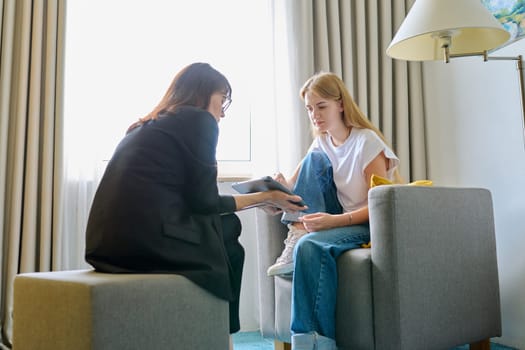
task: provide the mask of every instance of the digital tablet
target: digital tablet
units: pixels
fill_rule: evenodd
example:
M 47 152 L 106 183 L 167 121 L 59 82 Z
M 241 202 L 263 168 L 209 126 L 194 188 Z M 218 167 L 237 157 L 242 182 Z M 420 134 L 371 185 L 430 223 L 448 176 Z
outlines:
M 238 192 L 243 194 L 257 192 L 263 192 L 271 190 L 279 190 L 288 194 L 294 195 L 295 194 L 286 187 L 280 183 L 269 176 L 266 176 L 261 178 L 238 182 L 232 184 L 232 188 Z M 302 206 L 306 206 L 305 202 L 301 200 L 300 202 L 292 202 L 295 204 Z

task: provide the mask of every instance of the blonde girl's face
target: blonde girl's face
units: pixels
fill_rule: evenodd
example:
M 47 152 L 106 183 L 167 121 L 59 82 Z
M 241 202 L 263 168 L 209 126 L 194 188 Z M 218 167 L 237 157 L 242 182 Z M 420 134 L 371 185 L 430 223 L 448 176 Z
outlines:
M 342 111 L 343 113 L 342 101 L 335 101 L 337 100 L 323 98 L 311 91 L 308 91 L 305 95 L 304 102 L 305 100 L 305 106 L 311 121 L 316 130 L 321 133 L 328 132 L 328 133 L 333 132 L 342 128 L 346 128 L 342 119 Z

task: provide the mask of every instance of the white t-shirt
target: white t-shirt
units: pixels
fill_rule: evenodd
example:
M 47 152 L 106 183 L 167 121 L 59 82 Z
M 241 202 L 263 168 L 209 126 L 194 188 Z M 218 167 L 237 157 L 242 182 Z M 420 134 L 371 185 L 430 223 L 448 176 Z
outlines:
M 339 146 L 334 146 L 328 134 L 323 134 L 315 138 L 308 151 L 322 151 L 327 155 L 331 162 L 333 168 L 334 180 L 337 190 L 337 195 L 344 212 L 352 211 L 367 205 L 369 184 L 366 182 L 364 171 L 371 161 L 375 159 L 383 151 L 389 162 L 387 171 L 388 179 L 393 180 L 394 169 L 398 166 L 399 160 L 394 153 L 373 130 L 369 129 L 352 127 L 350 134 L 343 144 Z

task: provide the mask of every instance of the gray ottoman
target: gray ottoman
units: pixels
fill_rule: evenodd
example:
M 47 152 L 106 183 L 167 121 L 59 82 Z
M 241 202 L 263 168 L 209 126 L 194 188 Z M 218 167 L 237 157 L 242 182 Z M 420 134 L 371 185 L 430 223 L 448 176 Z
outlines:
M 60 349 L 68 350 L 165 349 L 227 349 L 229 342 L 229 326 L 228 303 L 209 293 L 182 276 L 167 274 L 106 274 L 90 270 L 29 273 L 17 275 L 14 282 L 13 335 L 13 348 L 17 350 Z

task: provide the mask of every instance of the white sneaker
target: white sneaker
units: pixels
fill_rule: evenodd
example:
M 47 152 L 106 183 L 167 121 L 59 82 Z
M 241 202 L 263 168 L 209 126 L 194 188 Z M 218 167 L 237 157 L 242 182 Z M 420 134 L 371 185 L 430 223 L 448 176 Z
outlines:
M 292 350 L 311 350 L 315 349 L 320 350 L 337 350 L 336 342 L 333 339 L 319 335 L 317 332 L 312 332 L 308 333 L 297 333 L 292 335 Z
M 289 231 L 287 237 L 284 242 L 285 243 L 285 247 L 281 255 L 277 258 L 276 263 L 268 268 L 267 273 L 268 276 L 280 275 L 284 275 L 292 273 L 294 269 L 293 254 L 294 249 L 295 245 L 299 239 L 303 236 L 308 233 L 306 230 L 297 228 L 291 224 L 288 224 Z

